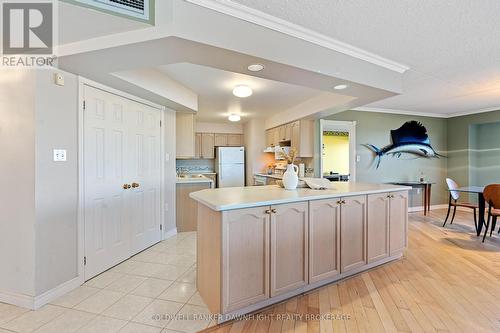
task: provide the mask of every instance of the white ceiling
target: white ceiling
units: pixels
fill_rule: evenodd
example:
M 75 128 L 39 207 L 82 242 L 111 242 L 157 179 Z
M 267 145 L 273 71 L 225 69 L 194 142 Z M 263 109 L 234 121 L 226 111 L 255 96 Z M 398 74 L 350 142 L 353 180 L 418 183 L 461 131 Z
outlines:
M 80 6 L 59 1 L 58 6 L 59 14 L 58 18 L 59 32 L 59 44 L 65 44 L 107 35 L 150 27 L 148 24 L 134 20 L 117 16 Z
M 410 70 L 405 73 L 403 94 L 370 104 L 369 107 L 439 114 L 454 114 L 500 107 L 500 21 L 498 17 L 500 10 L 500 1 L 496 0 L 471 1 L 467 0 L 349 0 L 317 0 L 311 1 L 295 0 L 279 1 L 257 0 L 233 0 L 233 1 L 266 13 L 376 54 L 409 66 Z
M 226 122 L 229 113 L 236 113 L 242 115 L 242 121 L 252 118 L 266 118 L 278 113 L 285 111 L 298 104 L 325 92 L 304 87 L 242 74 L 189 63 L 177 63 L 157 67 L 160 71 L 198 94 L 198 112 L 196 117 L 198 121 Z M 234 86 L 242 84 L 250 86 L 253 90 L 253 95 L 246 98 L 235 97 L 232 93 Z

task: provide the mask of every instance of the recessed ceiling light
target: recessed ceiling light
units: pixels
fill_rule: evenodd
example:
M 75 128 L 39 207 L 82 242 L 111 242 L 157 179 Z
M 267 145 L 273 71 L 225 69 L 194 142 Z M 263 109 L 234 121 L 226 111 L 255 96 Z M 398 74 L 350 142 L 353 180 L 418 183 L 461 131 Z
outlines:
M 265 66 L 261 64 L 257 64 L 259 63 L 255 64 L 252 64 L 247 67 L 249 71 L 256 72 L 263 70 Z
M 238 97 L 243 98 L 251 96 L 253 93 L 252 89 L 249 87 L 245 85 L 239 85 L 233 88 L 233 94 Z
M 236 114 L 231 114 L 228 116 L 228 120 L 232 122 L 235 122 L 240 121 L 241 118 L 240 115 Z
M 333 89 L 338 90 L 342 90 L 347 88 L 349 86 L 345 84 L 340 84 L 333 87 L 335 88 Z

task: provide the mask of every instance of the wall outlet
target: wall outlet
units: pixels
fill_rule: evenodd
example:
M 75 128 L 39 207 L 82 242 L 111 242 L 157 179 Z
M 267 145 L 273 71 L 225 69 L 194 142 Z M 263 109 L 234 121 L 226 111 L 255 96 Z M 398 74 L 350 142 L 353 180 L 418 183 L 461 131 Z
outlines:
M 53 152 L 53 161 L 56 162 L 63 162 L 67 160 L 67 151 L 64 149 L 54 149 Z
M 356 162 L 358 162 L 359 163 L 361 159 L 360 156 L 361 155 L 356 155 Z

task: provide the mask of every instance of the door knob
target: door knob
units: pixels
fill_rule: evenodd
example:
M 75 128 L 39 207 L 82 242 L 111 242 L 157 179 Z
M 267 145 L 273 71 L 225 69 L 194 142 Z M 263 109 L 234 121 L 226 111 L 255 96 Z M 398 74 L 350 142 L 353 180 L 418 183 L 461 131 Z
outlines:
M 123 189 L 126 189 L 124 190 L 129 189 L 131 188 L 131 185 L 129 184 L 123 184 Z
M 140 187 L 140 184 L 138 183 L 133 182 L 131 186 L 132 188 L 136 188 Z

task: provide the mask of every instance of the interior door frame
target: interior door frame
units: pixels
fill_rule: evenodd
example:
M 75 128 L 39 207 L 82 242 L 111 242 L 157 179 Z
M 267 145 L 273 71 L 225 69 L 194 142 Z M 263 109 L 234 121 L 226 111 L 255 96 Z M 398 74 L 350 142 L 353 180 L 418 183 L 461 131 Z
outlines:
M 319 138 L 320 146 L 319 144 L 320 168 L 320 177 L 323 178 L 323 130 L 338 130 L 345 131 L 349 133 L 349 166 L 350 176 L 349 180 L 356 181 L 356 121 L 338 121 L 332 120 L 320 119 Z
M 164 182 L 165 178 L 165 135 L 164 131 L 165 127 L 165 107 L 119 90 L 115 89 L 80 76 L 78 76 L 78 136 L 78 205 L 77 228 L 78 277 L 82 285 L 85 281 L 85 267 L 84 263 L 85 251 L 85 224 L 84 215 L 85 199 L 84 154 L 84 92 L 85 86 L 87 86 L 107 92 L 148 106 L 160 110 L 160 120 L 162 124 L 160 131 L 160 157 L 161 165 L 160 188 L 160 222 L 161 228 L 160 239 L 165 240 L 165 227 L 164 223 L 165 217 L 165 211 L 163 208 L 166 195 Z

